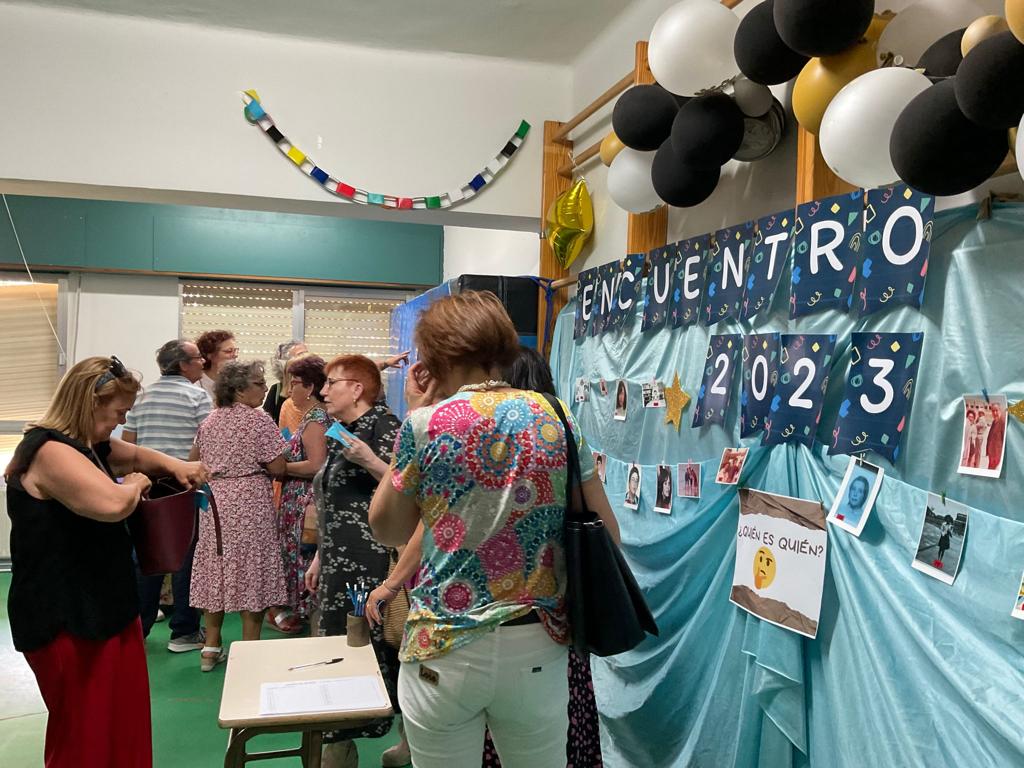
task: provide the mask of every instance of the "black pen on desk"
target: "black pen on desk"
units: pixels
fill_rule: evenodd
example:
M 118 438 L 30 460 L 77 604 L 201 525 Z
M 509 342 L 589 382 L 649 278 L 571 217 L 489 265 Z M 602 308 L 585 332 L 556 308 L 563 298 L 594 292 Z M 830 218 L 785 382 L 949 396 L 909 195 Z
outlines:
M 332 659 L 304 664 L 293 666 L 288 668 L 288 671 L 292 671 L 321 665 L 329 665 L 338 663 L 344 660 L 344 657 L 337 657 Z

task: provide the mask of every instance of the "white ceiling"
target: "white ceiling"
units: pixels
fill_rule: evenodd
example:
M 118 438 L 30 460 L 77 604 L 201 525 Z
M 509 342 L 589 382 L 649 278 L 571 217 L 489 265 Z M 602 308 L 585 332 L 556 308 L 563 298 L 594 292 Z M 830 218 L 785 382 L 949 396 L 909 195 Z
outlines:
M 26 4 L 103 12 L 138 17 L 240 29 L 399 50 L 463 53 L 539 62 L 568 63 L 629 4 L 629 0 L 33 0 L 28 0 Z

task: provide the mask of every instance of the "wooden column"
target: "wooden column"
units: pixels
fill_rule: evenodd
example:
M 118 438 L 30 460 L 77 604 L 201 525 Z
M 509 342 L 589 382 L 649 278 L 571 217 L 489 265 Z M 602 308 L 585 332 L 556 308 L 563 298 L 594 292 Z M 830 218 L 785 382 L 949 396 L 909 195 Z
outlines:
M 544 139 L 542 173 L 541 226 L 539 273 L 540 277 L 556 279 L 565 277 L 570 273 L 557 260 L 552 249 L 545 236 L 547 212 L 557 196 L 570 188 L 573 181 L 558 174 L 559 167 L 570 162 L 570 154 L 574 143 L 568 139 L 556 140 L 556 136 L 565 124 L 557 121 L 545 121 L 543 135 Z M 552 297 L 551 326 L 547 331 L 549 341 L 558 312 L 567 304 L 567 286 L 557 290 Z M 542 345 L 545 335 L 545 322 L 548 310 L 544 291 L 541 289 L 538 310 L 538 345 Z M 546 357 L 550 348 L 538 349 Z
M 796 177 L 796 205 L 825 197 L 854 191 L 856 187 L 837 177 L 826 164 L 818 146 L 817 137 L 798 126 L 797 170 Z
M 667 222 L 668 206 L 663 205 L 651 212 L 642 214 L 628 214 L 626 253 L 644 253 L 667 244 Z M 652 84 L 656 81 L 649 67 L 647 55 L 648 45 L 647 41 L 638 41 L 635 47 L 634 84 Z

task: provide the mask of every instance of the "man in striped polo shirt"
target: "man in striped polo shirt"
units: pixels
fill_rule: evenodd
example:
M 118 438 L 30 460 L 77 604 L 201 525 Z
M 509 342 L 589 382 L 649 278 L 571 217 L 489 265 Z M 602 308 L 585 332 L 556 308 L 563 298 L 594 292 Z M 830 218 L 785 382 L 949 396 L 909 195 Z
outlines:
M 162 377 L 147 388 L 127 415 L 122 440 L 160 451 L 174 457 L 187 460 L 199 426 L 212 410 L 212 401 L 206 391 L 196 383 L 202 377 L 204 360 L 195 344 L 185 340 L 171 340 L 157 351 L 157 363 Z M 205 639 L 200 624 L 199 612 L 189 605 L 189 594 L 194 545 L 180 570 L 172 575 L 174 609 L 169 621 L 171 637 L 167 647 L 172 653 L 202 649 Z M 144 635 L 148 635 L 157 615 L 163 576 L 139 576 L 140 611 Z

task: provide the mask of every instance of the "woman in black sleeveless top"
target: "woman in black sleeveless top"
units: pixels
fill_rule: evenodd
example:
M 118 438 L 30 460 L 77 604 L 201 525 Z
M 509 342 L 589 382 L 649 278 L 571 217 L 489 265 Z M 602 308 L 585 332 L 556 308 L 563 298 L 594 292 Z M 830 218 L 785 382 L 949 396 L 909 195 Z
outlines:
M 173 476 L 185 486 L 206 482 L 206 470 L 201 464 L 186 462 L 109 437 L 133 404 L 140 385 L 116 358 L 89 357 L 72 367 L 62 379 L 44 417 L 27 431 L 6 471 L 8 513 L 11 519 L 12 580 L 7 604 L 15 648 L 25 654 L 49 711 L 45 749 L 46 768 L 149 767 L 152 763 L 149 690 L 130 537 L 124 522 L 151 485 L 148 476 Z

